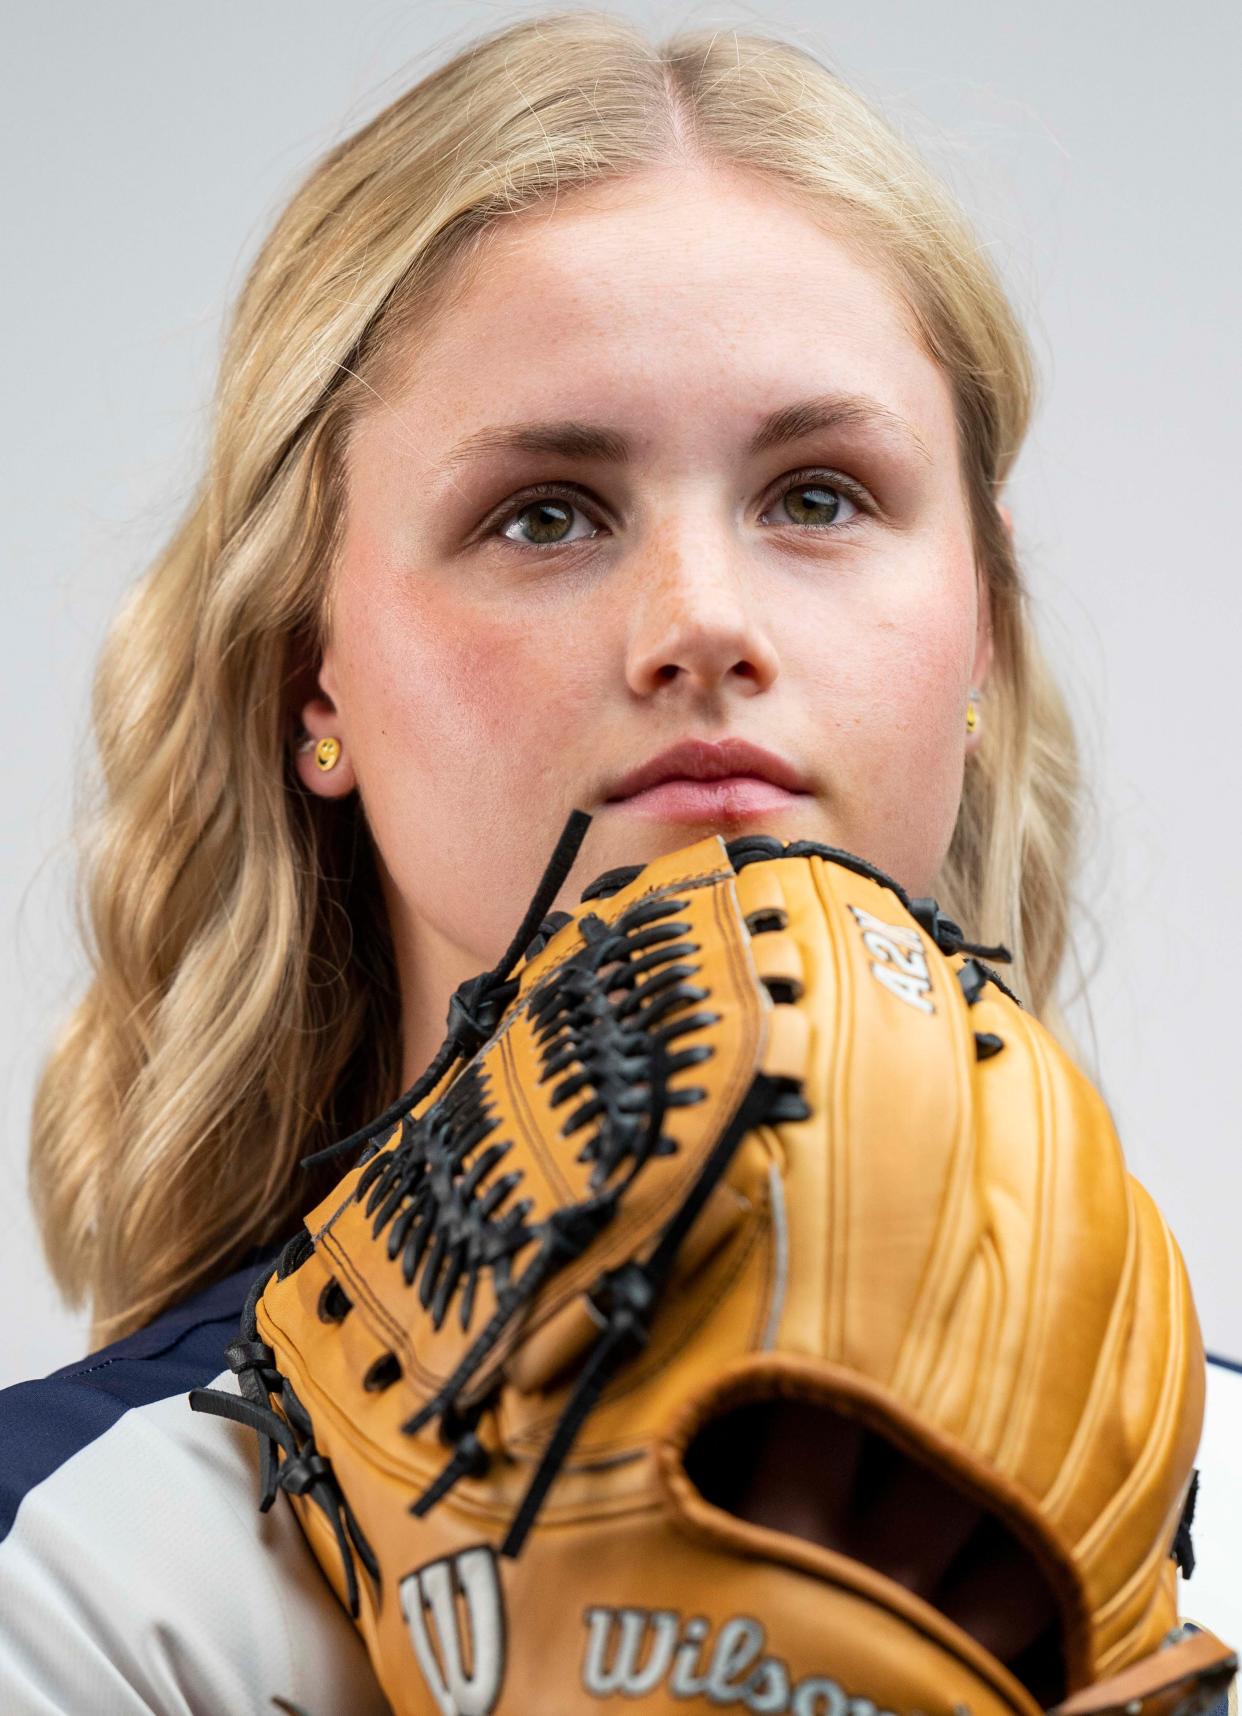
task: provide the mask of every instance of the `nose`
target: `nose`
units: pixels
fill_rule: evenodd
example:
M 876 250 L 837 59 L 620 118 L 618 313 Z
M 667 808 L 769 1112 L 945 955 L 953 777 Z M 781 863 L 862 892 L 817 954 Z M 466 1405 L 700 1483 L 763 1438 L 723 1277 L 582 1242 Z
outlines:
M 626 678 L 634 693 L 647 697 L 660 686 L 682 679 L 697 694 L 712 695 L 731 682 L 755 693 L 767 689 L 779 673 L 779 660 L 755 590 L 748 587 L 746 570 L 735 550 L 704 529 L 692 533 L 680 528 L 674 537 L 666 534 L 636 565 L 627 646 Z

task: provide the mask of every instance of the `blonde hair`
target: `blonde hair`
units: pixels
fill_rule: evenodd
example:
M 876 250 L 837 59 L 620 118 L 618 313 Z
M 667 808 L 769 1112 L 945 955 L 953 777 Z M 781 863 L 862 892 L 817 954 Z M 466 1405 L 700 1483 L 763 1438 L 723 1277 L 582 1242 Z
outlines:
M 118 1338 L 293 1228 L 342 1171 L 339 1161 L 307 1174 L 297 1160 L 374 1116 L 400 1089 L 400 993 L 363 805 L 308 795 L 290 767 L 291 681 L 325 643 L 350 431 L 495 222 L 578 187 L 681 161 L 732 164 L 795 191 L 805 206 L 852 234 L 898 284 L 927 350 L 951 381 L 979 574 L 990 590 L 995 645 L 980 749 L 968 761 L 960 812 L 936 896 L 969 935 L 1012 948 L 1011 985 L 1061 1035 L 1052 991 L 1066 943 L 1080 781 L 1069 717 L 1035 641 L 1013 546 L 994 505 L 1022 443 L 1032 407 L 1032 357 L 1000 283 L 953 197 L 889 123 L 802 47 L 764 35 L 697 29 L 654 47 L 630 21 L 597 10 L 534 15 L 475 40 L 325 155 L 278 218 L 243 286 L 222 354 L 208 467 L 178 529 L 112 624 L 92 695 L 101 789 L 87 832 L 79 906 L 93 977 L 42 1069 L 33 1110 L 31 1189 L 49 1265 L 68 1303 L 93 1302 L 96 1341 Z

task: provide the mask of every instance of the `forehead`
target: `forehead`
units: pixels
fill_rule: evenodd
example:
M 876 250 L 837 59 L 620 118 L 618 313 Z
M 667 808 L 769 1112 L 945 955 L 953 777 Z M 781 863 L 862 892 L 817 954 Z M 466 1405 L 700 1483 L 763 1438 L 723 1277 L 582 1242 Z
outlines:
M 812 216 L 789 195 L 741 173 L 678 167 L 579 191 L 496 224 L 446 287 L 418 338 L 395 362 L 388 404 L 415 403 L 423 430 L 451 432 L 503 416 L 596 415 L 603 400 L 615 414 L 636 410 L 650 425 L 663 410 L 696 416 L 709 433 L 714 412 L 765 414 L 773 404 L 817 392 L 866 393 L 932 435 L 944 427 L 951 410 L 946 380 L 918 338 L 909 308 L 889 278 L 854 237 Z

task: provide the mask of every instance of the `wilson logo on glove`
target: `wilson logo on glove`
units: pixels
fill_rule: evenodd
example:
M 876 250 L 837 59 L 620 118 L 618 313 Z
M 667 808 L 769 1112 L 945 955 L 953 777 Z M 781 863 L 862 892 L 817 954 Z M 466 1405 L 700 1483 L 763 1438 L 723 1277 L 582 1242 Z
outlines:
M 685 1621 L 676 1611 L 600 1608 L 586 1610 L 588 1637 L 582 1676 L 583 1687 L 593 1698 L 646 1697 L 661 1687 L 675 1700 L 705 1700 L 711 1707 L 732 1707 L 775 1716 L 887 1716 L 869 1698 L 849 1696 L 836 1681 L 818 1674 L 793 1683 L 785 1661 L 765 1654 L 766 1632 L 761 1622 L 745 1615 L 728 1619 L 710 1644 L 711 1623 L 700 1615 Z
M 505 1637 L 503 1603 L 493 1550 L 485 1545 L 465 1550 L 408 1574 L 400 1583 L 400 1598 L 416 1657 L 442 1716 L 492 1716 L 504 1677 Z

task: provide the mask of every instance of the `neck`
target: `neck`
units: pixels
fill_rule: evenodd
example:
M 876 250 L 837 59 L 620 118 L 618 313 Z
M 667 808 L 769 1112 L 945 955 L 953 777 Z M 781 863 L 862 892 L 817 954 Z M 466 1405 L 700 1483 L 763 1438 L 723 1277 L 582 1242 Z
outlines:
M 453 992 L 462 983 L 493 964 L 503 950 L 499 949 L 488 958 L 445 937 L 435 926 L 409 912 L 386 873 L 383 880 L 401 997 L 402 1034 L 401 1091 L 413 1086 L 439 1051 L 446 1035 L 449 1004 Z

